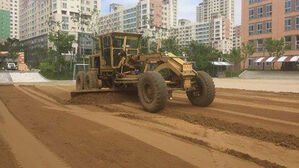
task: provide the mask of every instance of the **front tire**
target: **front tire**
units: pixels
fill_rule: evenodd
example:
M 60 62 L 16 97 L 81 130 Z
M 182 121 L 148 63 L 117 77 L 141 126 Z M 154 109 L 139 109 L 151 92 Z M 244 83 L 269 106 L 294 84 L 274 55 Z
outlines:
M 195 80 L 196 82 L 195 90 L 189 91 L 187 91 L 187 95 L 189 100 L 193 105 L 202 107 L 206 107 L 208 106 L 214 101 L 215 97 L 215 86 L 213 81 L 210 75 L 207 73 L 203 71 L 199 71 L 198 74 L 198 75 Z
M 86 75 L 85 79 L 86 83 L 86 87 L 84 87 L 88 90 L 97 89 L 99 89 L 99 85 L 98 80 L 97 73 L 93 72 L 88 72 Z
M 76 77 L 76 89 L 77 91 L 81 91 L 85 89 L 85 81 L 86 73 L 82 71 L 78 72 L 78 73 Z
M 139 80 L 137 87 L 138 87 L 138 94 L 140 101 L 143 106 L 145 110 L 150 112 L 155 113 L 161 110 L 165 107 L 167 100 L 168 96 L 167 87 L 164 79 L 160 73 L 156 72 L 145 72 Z

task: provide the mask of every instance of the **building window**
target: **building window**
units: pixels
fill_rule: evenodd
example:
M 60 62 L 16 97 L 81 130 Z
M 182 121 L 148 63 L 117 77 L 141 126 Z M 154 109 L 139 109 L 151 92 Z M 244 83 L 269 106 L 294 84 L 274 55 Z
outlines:
M 250 8 L 249 11 L 249 19 L 254 19 L 254 8 Z
M 299 47 L 299 36 L 297 34 L 296 39 L 296 48 L 298 51 Z
M 257 47 L 256 48 L 257 52 L 259 52 L 263 51 L 263 39 L 259 39 L 258 41 L 257 39 Z
M 266 16 L 271 16 L 272 14 L 272 4 L 267 4 L 266 7 Z
M 264 17 L 263 16 L 263 6 L 259 6 L 258 8 L 257 6 L 257 14 L 258 18 Z
M 299 11 L 299 0 L 296 0 L 296 11 Z
M 272 21 L 268 21 L 267 23 L 266 21 L 266 31 L 267 33 L 271 33 L 272 31 Z
M 287 30 L 291 30 L 291 18 L 285 18 L 285 28 L 286 32 Z
M 249 4 L 252 4 L 256 1 L 253 0 L 249 0 Z
M 255 25 L 251 24 L 249 26 L 249 35 L 253 35 L 254 33 L 254 26 Z
M 264 1 L 262 0 L 257 0 L 258 3 Z
M 285 49 L 287 50 L 291 50 L 291 43 L 292 39 L 291 41 L 292 37 L 290 36 L 285 36 Z
M 257 23 L 257 34 L 262 34 L 263 30 L 262 32 L 263 28 L 263 24 L 261 23 Z
M 285 3 L 285 12 L 290 12 L 291 10 L 292 4 L 292 0 L 286 0 Z
M 299 29 L 299 16 L 296 16 L 296 29 Z

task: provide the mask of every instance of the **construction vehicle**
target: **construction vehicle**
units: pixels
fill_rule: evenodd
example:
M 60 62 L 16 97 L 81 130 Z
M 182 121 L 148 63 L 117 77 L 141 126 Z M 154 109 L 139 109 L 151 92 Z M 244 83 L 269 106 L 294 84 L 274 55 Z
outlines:
M 114 32 L 98 36 L 100 53 L 90 56 L 90 63 L 89 72 L 86 73 L 81 71 L 76 75 L 76 91 L 72 92 L 72 97 L 83 94 L 104 92 L 109 91 L 116 91 L 129 89 L 133 89 L 137 90 L 139 99 L 145 110 L 151 112 L 157 112 L 161 110 L 165 107 L 167 101 L 172 98 L 173 91 L 181 90 L 186 91 L 187 97 L 193 105 L 204 107 L 209 106 L 213 101 L 215 97 L 215 88 L 213 80 L 206 72 L 200 71 L 198 72 L 193 69 L 193 64 L 184 60 L 184 59 L 168 52 L 159 52 L 148 54 L 141 54 L 141 35 L 139 34 Z

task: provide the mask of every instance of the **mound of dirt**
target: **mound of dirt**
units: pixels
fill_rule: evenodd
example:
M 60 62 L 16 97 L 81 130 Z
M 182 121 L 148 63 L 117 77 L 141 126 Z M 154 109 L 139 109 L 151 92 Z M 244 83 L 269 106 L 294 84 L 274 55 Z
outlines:
M 138 98 L 137 93 L 135 92 L 109 92 L 105 93 L 92 93 L 79 95 L 75 97 L 74 97 L 68 102 L 71 104 L 88 104 L 95 105 L 119 104 L 125 102 L 135 102 L 139 101 Z

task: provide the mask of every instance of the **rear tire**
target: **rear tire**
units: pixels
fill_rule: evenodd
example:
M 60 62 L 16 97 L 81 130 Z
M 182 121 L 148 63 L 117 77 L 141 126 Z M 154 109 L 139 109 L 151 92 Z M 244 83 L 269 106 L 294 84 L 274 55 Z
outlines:
M 215 86 L 213 81 L 210 75 L 207 73 L 203 71 L 199 71 L 198 74 L 198 75 L 195 80 L 196 80 L 196 90 L 191 91 L 187 91 L 187 95 L 189 100 L 193 105 L 202 107 L 206 107 L 208 106 L 214 101 L 215 97 Z
M 156 72 L 145 72 L 139 80 L 137 87 L 138 87 L 138 94 L 140 101 L 143 106 L 145 110 L 150 112 L 155 113 L 161 110 L 165 107 L 167 100 L 168 96 L 167 87 L 164 79 L 160 73 Z
M 86 87 L 84 87 L 88 90 L 97 89 L 99 89 L 99 85 L 98 80 L 97 73 L 93 72 L 88 72 L 86 75 L 85 79 L 86 83 Z
M 82 71 L 78 72 L 78 73 L 76 77 L 76 90 L 79 91 L 86 89 L 85 88 L 85 79 L 86 73 Z

